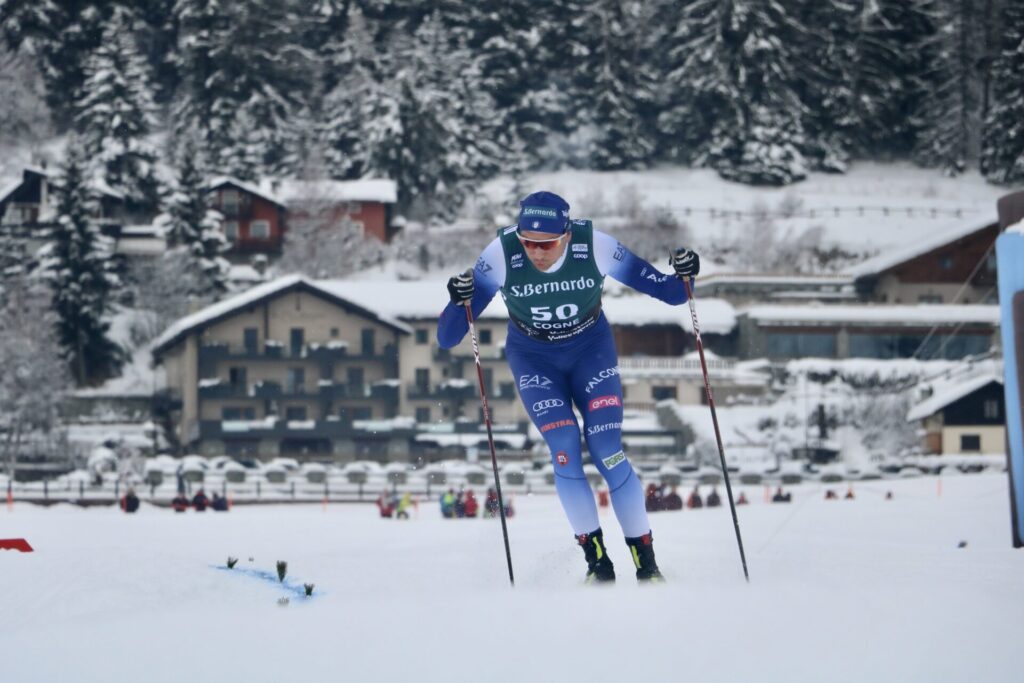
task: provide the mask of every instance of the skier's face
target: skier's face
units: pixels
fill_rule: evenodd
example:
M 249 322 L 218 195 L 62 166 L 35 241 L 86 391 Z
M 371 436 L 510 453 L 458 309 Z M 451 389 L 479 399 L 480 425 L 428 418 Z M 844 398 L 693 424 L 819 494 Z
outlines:
M 550 233 L 535 231 L 519 231 L 519 238 L 529 259 L 534 266 L 540 270 L 545 271 L 561 258 L 569 241 L 570 231 L 558 236 L 554 236 Z

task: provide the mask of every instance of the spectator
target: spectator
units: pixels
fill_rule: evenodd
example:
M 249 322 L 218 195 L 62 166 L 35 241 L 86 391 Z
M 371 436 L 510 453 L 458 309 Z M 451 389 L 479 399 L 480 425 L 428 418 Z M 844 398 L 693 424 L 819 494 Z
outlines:
M 648 485 L 645 496 L 645 507 L 648 512 L 660 511 L 664 509 L 664 504 L 660 489 L 657 484 L 652 483 Z
M 455 518 L 461 518 L 465 517 L 465 510 L 464 491 L 460 488 L 459 492 L 455 495 Z
M 739 495 L 736 501 L 736 505 L 744 505 L 749 503 L 749 502 L 743 491 L 740 491 Z
M 209 499 L 206 495 L 202 487 L 200 487 L 192 500 L 192 505 L 197 512 L 204 512 L 210 503 Z
M 393 516 L 394 508 L 393 500 L 391 495 L 387 490 L 383 490 L 376 500 L 376 504 L 379 510 L 380 516 L 384 518 L 390 518 Z
M 515 515 L 515 511 L 513 506 L 512 497 L 510 496 L 504 506 L 505 517 L 510 518 Z
M 703 508 L 703 501 L 699 492 L 699 486 L 695 486 L 687 501 L 687 507 L 692 509 Z
M 855 495 L 852 486 L 853 485 L 849 486 L 847 491 L 844 497 L 847 500 L 851 500 L 855 499 Z
M 663 501 L 664 509 L 671 511 L 677 511 L 683 509 L 683 501 L 677 490 L 677 487 L 673 486 L 668 494 L 664 497 Z
M 222 496 L 218 493 L 214 491 L 210 508 L 214 511 L 229 511 L 228 501 L 226 496 Z
M 786 503 L 791 502 L 792 498 L 791 493 L 783 493 L 781 486 L 776 489 L 777 490 L 772 499 L 772 503 Z
M 120 505 L 123 511 L 127 513 L 134 513 L 140 508 L 140 500 L 132 487 L 129 487 L 124 496 L 121 498 Z
M 446 493 L 442 495 L 440 499 L 441 513 L 444 518 L 454 518 L 455 514 L 455 493 L 453 489 L 449 489 Z
M 411 494 L 407 491 L 401 497 L 398 501 L 396 508 L 396 514 L 395 512 L 396 519 L 410 519 L 409 508 L 412 504 Z
M 890 489 L 890 491 L 887 491 L 885 496 L 885 500 L 892 500 L 894 496 L 893 497 L 893 493 Z
M 467 490 L 465 494 L 464 511 L 465 517 L 470 518 L 476 518 L 479 508 L 479 504 L 472 490 Z
M 498 498 L 495 489 L 489 488 L 485 499 L 484 508 L 484 516 L 492 518 L 498 516 Z
M 179 492 L 172 500 L 171 505 L 175 512 L 184 513 L 189 507 L 189 501 L 183 492 Z
M 825 500 L 833 500 L 838 499 L 837 494 L 831 489 L 827 489 L 824 496 Z
M 706 503 L 707 507 L 717 507 L 721 505 L 721 500 L 717 490 L 713 487 L 712 491 L 708 495 Z

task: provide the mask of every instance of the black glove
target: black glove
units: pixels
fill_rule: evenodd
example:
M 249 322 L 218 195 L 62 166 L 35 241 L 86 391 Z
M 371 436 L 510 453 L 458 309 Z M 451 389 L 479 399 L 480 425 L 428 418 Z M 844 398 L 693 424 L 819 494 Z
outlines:
M 451 302 L 456 305 L 464 305 L 472 299 L 474 292 L 474 286 L 472 270 L 466 270 L 466 271 L 449 279 L 447 285 Z
M 675 250 L 670 256 L 669 264 L 674 270 L 677 276 L 684 278 L 696 276 L 699 272 L 700 268 L 700 259 L 696 252 L 684 247 Z

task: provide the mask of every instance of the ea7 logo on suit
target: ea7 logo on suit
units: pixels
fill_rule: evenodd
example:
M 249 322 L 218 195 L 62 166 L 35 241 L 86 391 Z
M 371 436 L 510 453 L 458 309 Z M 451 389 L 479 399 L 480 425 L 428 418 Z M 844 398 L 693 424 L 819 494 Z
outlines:
M 600 409 L 610 407 L 622 407 L 621 401 L 617 395 L 607 395 L 594 398 L 589 403 L 589 412 L 593 412 Z
M 528 389 L 541 389 L 550 390 L 552 383 L 550 379 L 542 375 L 524 375 L 519 377 L 519 388 L 521 392 Z

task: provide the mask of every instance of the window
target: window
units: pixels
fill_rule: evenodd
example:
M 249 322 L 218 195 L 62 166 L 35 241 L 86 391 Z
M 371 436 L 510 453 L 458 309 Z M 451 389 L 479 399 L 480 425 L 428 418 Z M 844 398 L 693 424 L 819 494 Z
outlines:
M 417 368 L 415 371 L 415 384 L 418 389 L 424 390 L 429 389 L 430 383 L 430 372 L 429 368 Z
M 247 353 L 256 353 L 258 349 L 258 328 L 245 328 L 243 333 L 244 337 L 244 347 Z
M 363 355 L 373 355 L 375 351 L 375 346 L 374 329 L 363 329 L 361 333 L 361 345 Z
M 305 421 L 307 418 L 307 410 L 305 406 L 287 406 L 285 413 L 285 419 L 288 421 Z
M 250 223 L 249 234 L 252 239 L 268 239 L 270 236 L 270 223 L 266 220 L 254 220 Z
M 347 211 L 350 214 L 356 214 L 362 212 L 361 202 L 348 202 Z
M 420 407 L 415 409 L 415 418 L 417 423 L 429 423 L 431 420 L 431 411 L 429 407 Z
M 947 255 L 940 258 L 939 263 L 940 268 L 944 270 L 948 270 L 952 269 L 953 265 L 953 258 Z
M 674 386 L 656 386 L 652 388 L 652 396 L 653 400 L 658 401 L 669 399 L 677 399 L 677 388 Z
M 938 294 L 923 294 L 918 296 L 918 302 L 924 304 L 939 304 L 943 303 L 943 297 Z
M 229 383 L 234 390 L 241 391 L 247 391 L 247 370 L 243 367 L 229 367 Z
M 337 339 L 340 335 L 340 331 L 338 327 L 334 327 L 330 328 L 330 335 L 332 339 Z
M 424 345 L 428 343 L 428 331 L 425 329 L 415 329 L 415 343 L 419 345 Z
M 237 216 L 238 212 L 239 198 L 238 192 L 234 190 L 223 190 L 221 193 L 221 211 L 226 216 L 232 217 Z
M 223 226 L 225 236 L 228 241 L 237 241 L 238 237 L 238 221 L 224 221 Z
M 364 372 L 362 367 L 349 367 L 347 370 L 347 379 L 348 383 L 353 390 L 362 391 L 364 383 Z
M 1000 416 L 999 402 L 995 399 L 986 399 L 983 404 L 983 414 L 986 419 L 998 419 Z
M 492 368 L 483 368 L 483 376 L 484 386 L 487 393 L 493 395 L 493 378 L 494 372 Z
M 492 343 L 492 331 L 489 329 L 480 329 L 480 345 L 488 345 Z
M 290 328 L 290 354 L 295 357 L 300 357 L 303 355 L 304 339 L 304 328 Z
M 255 420 L 255 409 L 251 407 L 226 406 L 222 408 L 222 420 Z
M 372 419 L 372 407 L 358 406 L 351 409 L 352 420 L 368 420 Z
M 287 369 L 286 392 L 291 394 L 300 393 L 304 393 L 304 368 L 293 368 L 295 367 Z
M 960 437 L 960 450 L 964 452 L 979 452 L 981 448 L 980 441 L 980 435 L 974 434 L 962 434 Z
M 499 396 L 504 397 L 515 397 L 515 384 L 512 382 L 502 382 L 499 386 Z
M 830 358 L 835 356 L 836 338 L 834 333 L 767 333 L 767 352 L 770 358 L 779 358 L 825 357 Z M 852 341 L 851 343 L 851 356 L 852 352 Z

